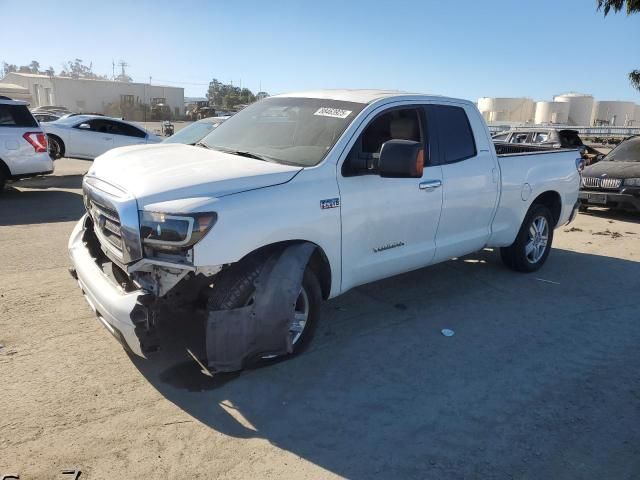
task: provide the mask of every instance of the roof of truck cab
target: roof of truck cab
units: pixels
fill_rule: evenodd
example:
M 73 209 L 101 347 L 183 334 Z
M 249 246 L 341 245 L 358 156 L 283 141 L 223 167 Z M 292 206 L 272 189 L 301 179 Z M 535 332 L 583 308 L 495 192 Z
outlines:
M 427 99 L 432 98 L 444 101 L 450 100 L 471 103 L 466 100 L 442 97 L 443 96 L 416 93 L 394 90 L 356 89 L 325 89 L 321 90 L 317 90 L 289 93 L 277 95 L 277 97 L 287 97 L 310 98 L 345 101 L 368 104 L 381 99 L 395 97 L 412 98 L 419 97 Z

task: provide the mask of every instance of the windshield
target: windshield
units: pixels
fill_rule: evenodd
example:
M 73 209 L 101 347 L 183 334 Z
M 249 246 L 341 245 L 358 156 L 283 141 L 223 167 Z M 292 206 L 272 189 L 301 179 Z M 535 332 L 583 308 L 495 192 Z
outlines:
M 633 162 L 640 162 L 640 137 L 633 137 L 621 143 L 606 156 L 605 160 L 610 161 Z
M 225 151 L 249 153 L 274 162 L 307 167 L 316 165 L 321 162 L 348 125 L 365 106 L 365 104 L 333 100 L 287 97 L 271 97 L 255 103 L 237 113 L 203 139 L 202 143 L 211 148 Z
M 168 138 L 164 140 L 164 143 L 178 143 L 190 145 L 196 144 L 223 122 L 223 120 L 213 122 L 208 120 L 206 121 L 198 121 L 182 129 Z

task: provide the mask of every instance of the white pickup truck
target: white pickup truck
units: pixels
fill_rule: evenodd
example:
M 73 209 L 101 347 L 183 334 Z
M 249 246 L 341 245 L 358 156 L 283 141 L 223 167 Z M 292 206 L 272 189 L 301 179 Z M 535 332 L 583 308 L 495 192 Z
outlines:
M 275 96 L 253 104 L 227 120 L 195 146 L 168 144 L 119 148 L 98 157 L 83 181 L 86 214 L 77 224 L 68 243 L 74 277 L 104 326 L 134 352 L 143 356 L 155 347 L 154 334 L 158 312 L 180 300 L 193 304 L 206 299 L 206 364 L 215 371 L 235 371 L 253 359 L 298 353 L 308 343 L 319 320 L 319 303 L 357 286 L 474 252 L 485 247 L 499 247 L 505 265 L 522 273 L 538 270 L 549 256 L 554 229 L 571 221 L 576 213 L 582 161 L 578 150 L 556 150 L 497 155 L 487 127 L 472 102 L 444 97 L 371 90 L 326 90 Z

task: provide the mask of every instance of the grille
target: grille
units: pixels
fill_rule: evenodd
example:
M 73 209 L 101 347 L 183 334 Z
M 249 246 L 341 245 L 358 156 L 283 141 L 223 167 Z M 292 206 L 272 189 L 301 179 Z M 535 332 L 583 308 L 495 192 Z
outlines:
M 622 183 L 622 179 L 610 178 L 586 177 L 583 177 L 582 183 L 584 187 L 607 189 L 619 189 Z
M 120 251 L 123 251 L 123 245 L 120 219 L 118 213 L 114 210 L 99 204 L 93 200 L 90 200 L 90 213 L 94 221 L 95 228 L 97 228 L 102 237 L 103 237 L 112 245 Z

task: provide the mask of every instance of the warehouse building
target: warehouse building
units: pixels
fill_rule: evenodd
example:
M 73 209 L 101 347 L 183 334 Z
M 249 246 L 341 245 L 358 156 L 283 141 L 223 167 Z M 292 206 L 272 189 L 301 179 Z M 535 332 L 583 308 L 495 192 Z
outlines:
M 39 74 L 10 72 L 0 82 L 0 90 L 3 84 L 10 84 L 21 87 L 31 93 L 31 107 L 50 105 L 63 106 L 72 111 L 80 113 L 87 112 L 111 115 L 121 115 L 133 120 L 143 120 L 142 116 L 146 116 L 155 105 L 162 105 L 162 110 L 169 112 L 172 117 L 181 117 L 184 113 L 184 88 L 130 82 L 51 76 Z

